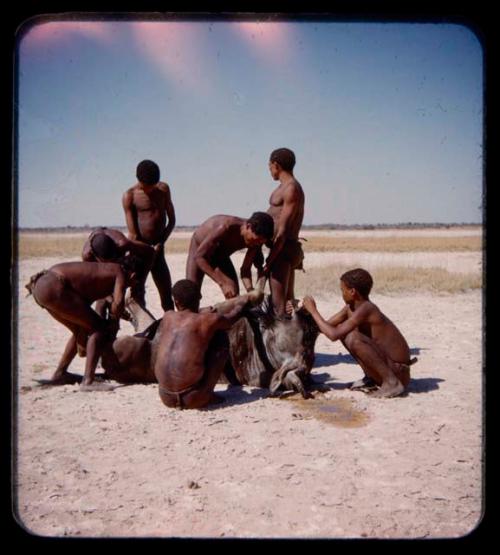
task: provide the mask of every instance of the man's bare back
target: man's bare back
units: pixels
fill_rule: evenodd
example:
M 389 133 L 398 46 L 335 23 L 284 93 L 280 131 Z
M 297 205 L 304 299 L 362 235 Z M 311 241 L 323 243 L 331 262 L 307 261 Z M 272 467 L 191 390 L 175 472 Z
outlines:
M 195 230 L 191 239 L 186 266 L 186 277 L 200 286 L 206 274 L 218 284 L 226 298 L 233 298 L 239 294 L 238 276 L 230 257 L 235 252 L 244 248 L 248 249 L 240 269 L 240 276 L 247 291 L 252 289 L 251 267 L 253 263 L 256 267 L 260 261 L 256 259 L 256 253 L 265 242 L 272 239 L 274 229 L 272 217 L 268 214 L 263 212 L 255 212 L 248 219 L 227 215 L 218 215 L 210 217 Z
M 209 218 L 200 225 L 195 231 L 192 236 L 198 247 L 205 242 L 208 246 L 206 254 L 209 255 L 216 250 L 222 255 L 229 256 L 235 252 L 246 247 L 245 241 L 240 232 L 242 224 L 245 223 L 245 219 L 239 217 L 227 215 L 216 215 Z
M 155 367 L 158 381 L 169 391 L 181 391 L 195 384 L 201 380 L 205 372 L 205 356 L 210 342 L 216 331 L 222 327 L 220 314 L 207 312 L 197 313 L 187 311 L 177 312 L 169 311 L 164 316 L 161 326 L 161 334 Z
M 90 303 L 113 294 L 117 284 L 125 284 L 125 276 L 120 265 L 116 263 L 106 263 L 102 262 L 97 264 L 93 262 L 66 262 L 52 266 L 50 270 L 64 278 L 69 284 L 73 290 L 79 294 Z

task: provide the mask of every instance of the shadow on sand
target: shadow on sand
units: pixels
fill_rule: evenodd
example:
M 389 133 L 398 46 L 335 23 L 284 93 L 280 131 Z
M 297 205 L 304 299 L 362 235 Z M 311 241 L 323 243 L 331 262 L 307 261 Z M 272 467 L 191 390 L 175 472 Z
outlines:
M 242 386 L 228 385 L 226 390 L 220 391 L 216 391 L 216 394 L 224 399 L 224 401 L 220 403 L 210 405 L 198 410 L 206 411 L 210 411 L 225 407 L 245 404 L 265 398 L 269 395 L 269 390 L 265 388 L 261 388 L 253 387 L 250 392 L 243 388 L 248 386 Z
M 315 360 L 313 368 L 318 368 L 336 365 L 341 363 L 348 364 L 357 364 L 357 361 L 349 354 L 337 353 L 339 354 L 319 353 L 315 353 Z M 412 357 L 420 354 L 423 349 L 418 347 L 410 348 L 410 354 Z

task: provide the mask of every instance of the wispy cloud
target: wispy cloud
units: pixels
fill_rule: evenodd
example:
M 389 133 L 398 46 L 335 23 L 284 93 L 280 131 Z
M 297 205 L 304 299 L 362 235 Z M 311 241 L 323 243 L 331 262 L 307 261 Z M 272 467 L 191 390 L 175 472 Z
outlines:
M 256 22 L 235 22 L 231 24 L 231 28 L 240 38 L 244 40 L 259 57 L 262 60 L 272 64 L 289 60 L 292 53 L 292 46 L 291 25 L 284 22 Z
M 193 90 L 198 89 L 203 92 L 209 85 L 208 71 L 204 67 L 204 53 L 202 36 L 199 32 L 199 26 L 186 22 L 135 22 L 130 24 L 132 33 L 137 47 L 143 54 L 169 81 L 179 86 Z
M 23 36 L 21 44 L 23 48 L 31 49 L 35 49 L 45 45 L 54 44 L 61 45 L 70 40 L 76 36 L 84 36 L 105 43 L 110 43 L 112 39 L 109 23 L 103 22 L 81 21 L 49 21 L 47 22 L 37 23 L 27 30 Z

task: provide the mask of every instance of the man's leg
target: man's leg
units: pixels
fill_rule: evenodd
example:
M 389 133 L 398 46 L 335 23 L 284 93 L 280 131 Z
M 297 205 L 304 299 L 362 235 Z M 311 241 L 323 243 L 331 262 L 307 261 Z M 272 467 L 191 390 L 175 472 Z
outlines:
M 77 326 L 61 318 L 55 313 L 49 310 L 47 310 L 55 320 L 57 320 L 71 331 L 71 337 L 69 338 L 57 367 L 50 380 L 46 382 L 47 384 L 58 385 L 74 384 L 75 383 L 81 382 L 81 376 L 67 372 L 70 365 L 77 353 L 77 336 L 79 333 L 80 328 Z
M 52 317 L 70 330 L 72 335 L 66 345 L 61 359 L 49 383 L 56 385 L 70 383 L 75 383 L 81 380 L 80 376 L 68 373 L 67 369 L 77 353 L 77 348 L 85 349 L 87 326 L 78 316 L 79 306 L 83 301 L 72 289 L 68 287 L 64 279 L 50 271 L 40 277 L 33 285 L 32 292 L 36 302 L 47 310 Z M 92 310 L 87 306 L 87 310 Z M 76 314 L 76 318 L 72 317 Z
M 286 301 L 293 300 L 291 301 L 295 300 L 294 288 L 295 280 L 295 270 L 291 268 L 289 273 L 288 286 L 287 285 Z
M 164 256 L 163 250 L 160 250 L 157 254 L 155 261 L 151 270 L 152 277 L 160 296 L 162 309 L 165 311 L 174 309 L 174 305 L 171 294 L 172 285 L 170 272 Z
M 289 284 L 290 274 L 292 272 L 290 263 L 280 256 L 274 261 L 270 276 L 270 282 L 271 298 L 277 318 L 282 318 L 286 316 L 286 302 L 288 293 L 287 289 Z
M 107 342 L 102 350 L 101 359 L 102 366 L 105 371 L 105 378 L 112 379 L 121 383 L 154 383 L 156 380 L 151 363 L 151 341 L 145 338 L 132 336 L 122 336 L 111 342 Z
M 98 314 L 89 306 L 85 300 L 69 287 L 64 287 L 59 292 L 58 296 L 52 299 L 47 308 L 56 319 L 67 322 L 86 331 L 89 335 L 86 348 L 86 362 L 84 375 L 81 388 L 83 390 L 96 389 L 106 390 L 114 388 L 106 384 L 95 384 L 95 386 L 90 387 L 93 381 L 98 360 L 105 341 L 110 339 L 107 330 L 108 326 L 105 320 L 98 316 Z
M 146 307 L 145 294 L 145 284 L 147 277 L 148 272 L 146 272 L 142 269 L 137 272 L 137 277 L 135 282 L 130 288 L 130 294 L 131 298 L 135 300 L 141 307 Z
M 358 362 L 367 376 L 380 386 L 373 396 L 378 397 L 393 397 L 399 395 L 404 392 L 404 386 L 392 370 L 388 358 L 378 345 L 371 339 L 358 331 L 354 330 L 345 337 L 343 342 L 345 346 Z

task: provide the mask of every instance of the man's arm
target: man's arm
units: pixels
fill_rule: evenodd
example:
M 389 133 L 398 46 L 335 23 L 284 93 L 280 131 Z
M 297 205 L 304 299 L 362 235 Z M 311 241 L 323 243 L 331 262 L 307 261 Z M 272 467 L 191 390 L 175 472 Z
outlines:
M 309 296 L 306 296 L 303 301 L 303 305 L 313 318 L 318 326 L 321 332 L 332 341 L 345 338 L 344 337 L 349 333 L 359 326 L 365 319 L 367 310 L 361 307 L 348 318 L 338 325 L 332 325 L 323 318 L 317 309 L 316 304 L 313 298 Z M 336 314 L 331 320 L 337 316 Z
M 124 302 L 125 296 L 126 282 L 125 275 L 121 267 L 118 267 L 112 296 L 112 300 L 110 312 L 111 317 L 117 320 L 121 317 L 124 309 Z
M 199 245 L 195 255 L 195 260 L 199 268 L 219 285 L 226 296 L 226 290 L 233 293 L 233 296 L 236 295 L 232 279 L 221 271 L 219 268 L 216 269 L 212 267 L 208 260 L 210 256 L 216 249 L 220 238 L 223 234 L 225 230 L 225 226 L 221 226 L 214 232 L 206 237 Z
M 253 290 L 253 285 L 251 271 L 252 265 L 256 259 L 260 251 L 261 254 L 261 247 L 253 247 L 248 249 L 246 253 L 240 269 L 240 275 L 243 284 L 247 292 Z M 258 262 L 256 266 L 259 271 Z
M 218 325 L 219 329 L 227 330 L 231 328 L 234 323 L 242 316 L 242 312 L 243 310 L 249 302 L 249 294 L 243 295 L 231 300 L 231 302 L 235 302 L 234 306 L 227 314 L 221 315 L 218 321 Z
M 165 200 L 165 208 L 168 220 L 168 221 L 163 234 L 162 243 L 165 243 L 171 234 L 174 228 L 176 223 L 176 219 L 175 210 L 172 202 L 170 190 L 167 184 L 162 183 L 161 189 L 164 194 Z
M 285 243 L 288 236 L 287 232 L 290 222 L 295 214 L 299 205 L 300 199 L 299 194 L 295 187 L 289 187 L 284 194 L 284 200 L 271 251 L 266 261 L 264 268 L 264 273 L 268 273 L 274 261 L 280 253 Z
M 125 214 L 126 221 L 129 237 L 130 239 L 135 240 L 140 239 L 140 235 L 135 216 L 135 208 L 133 204 L 133 193 L 129 190 L 124 193 L 122 200 L 122 204 Z

